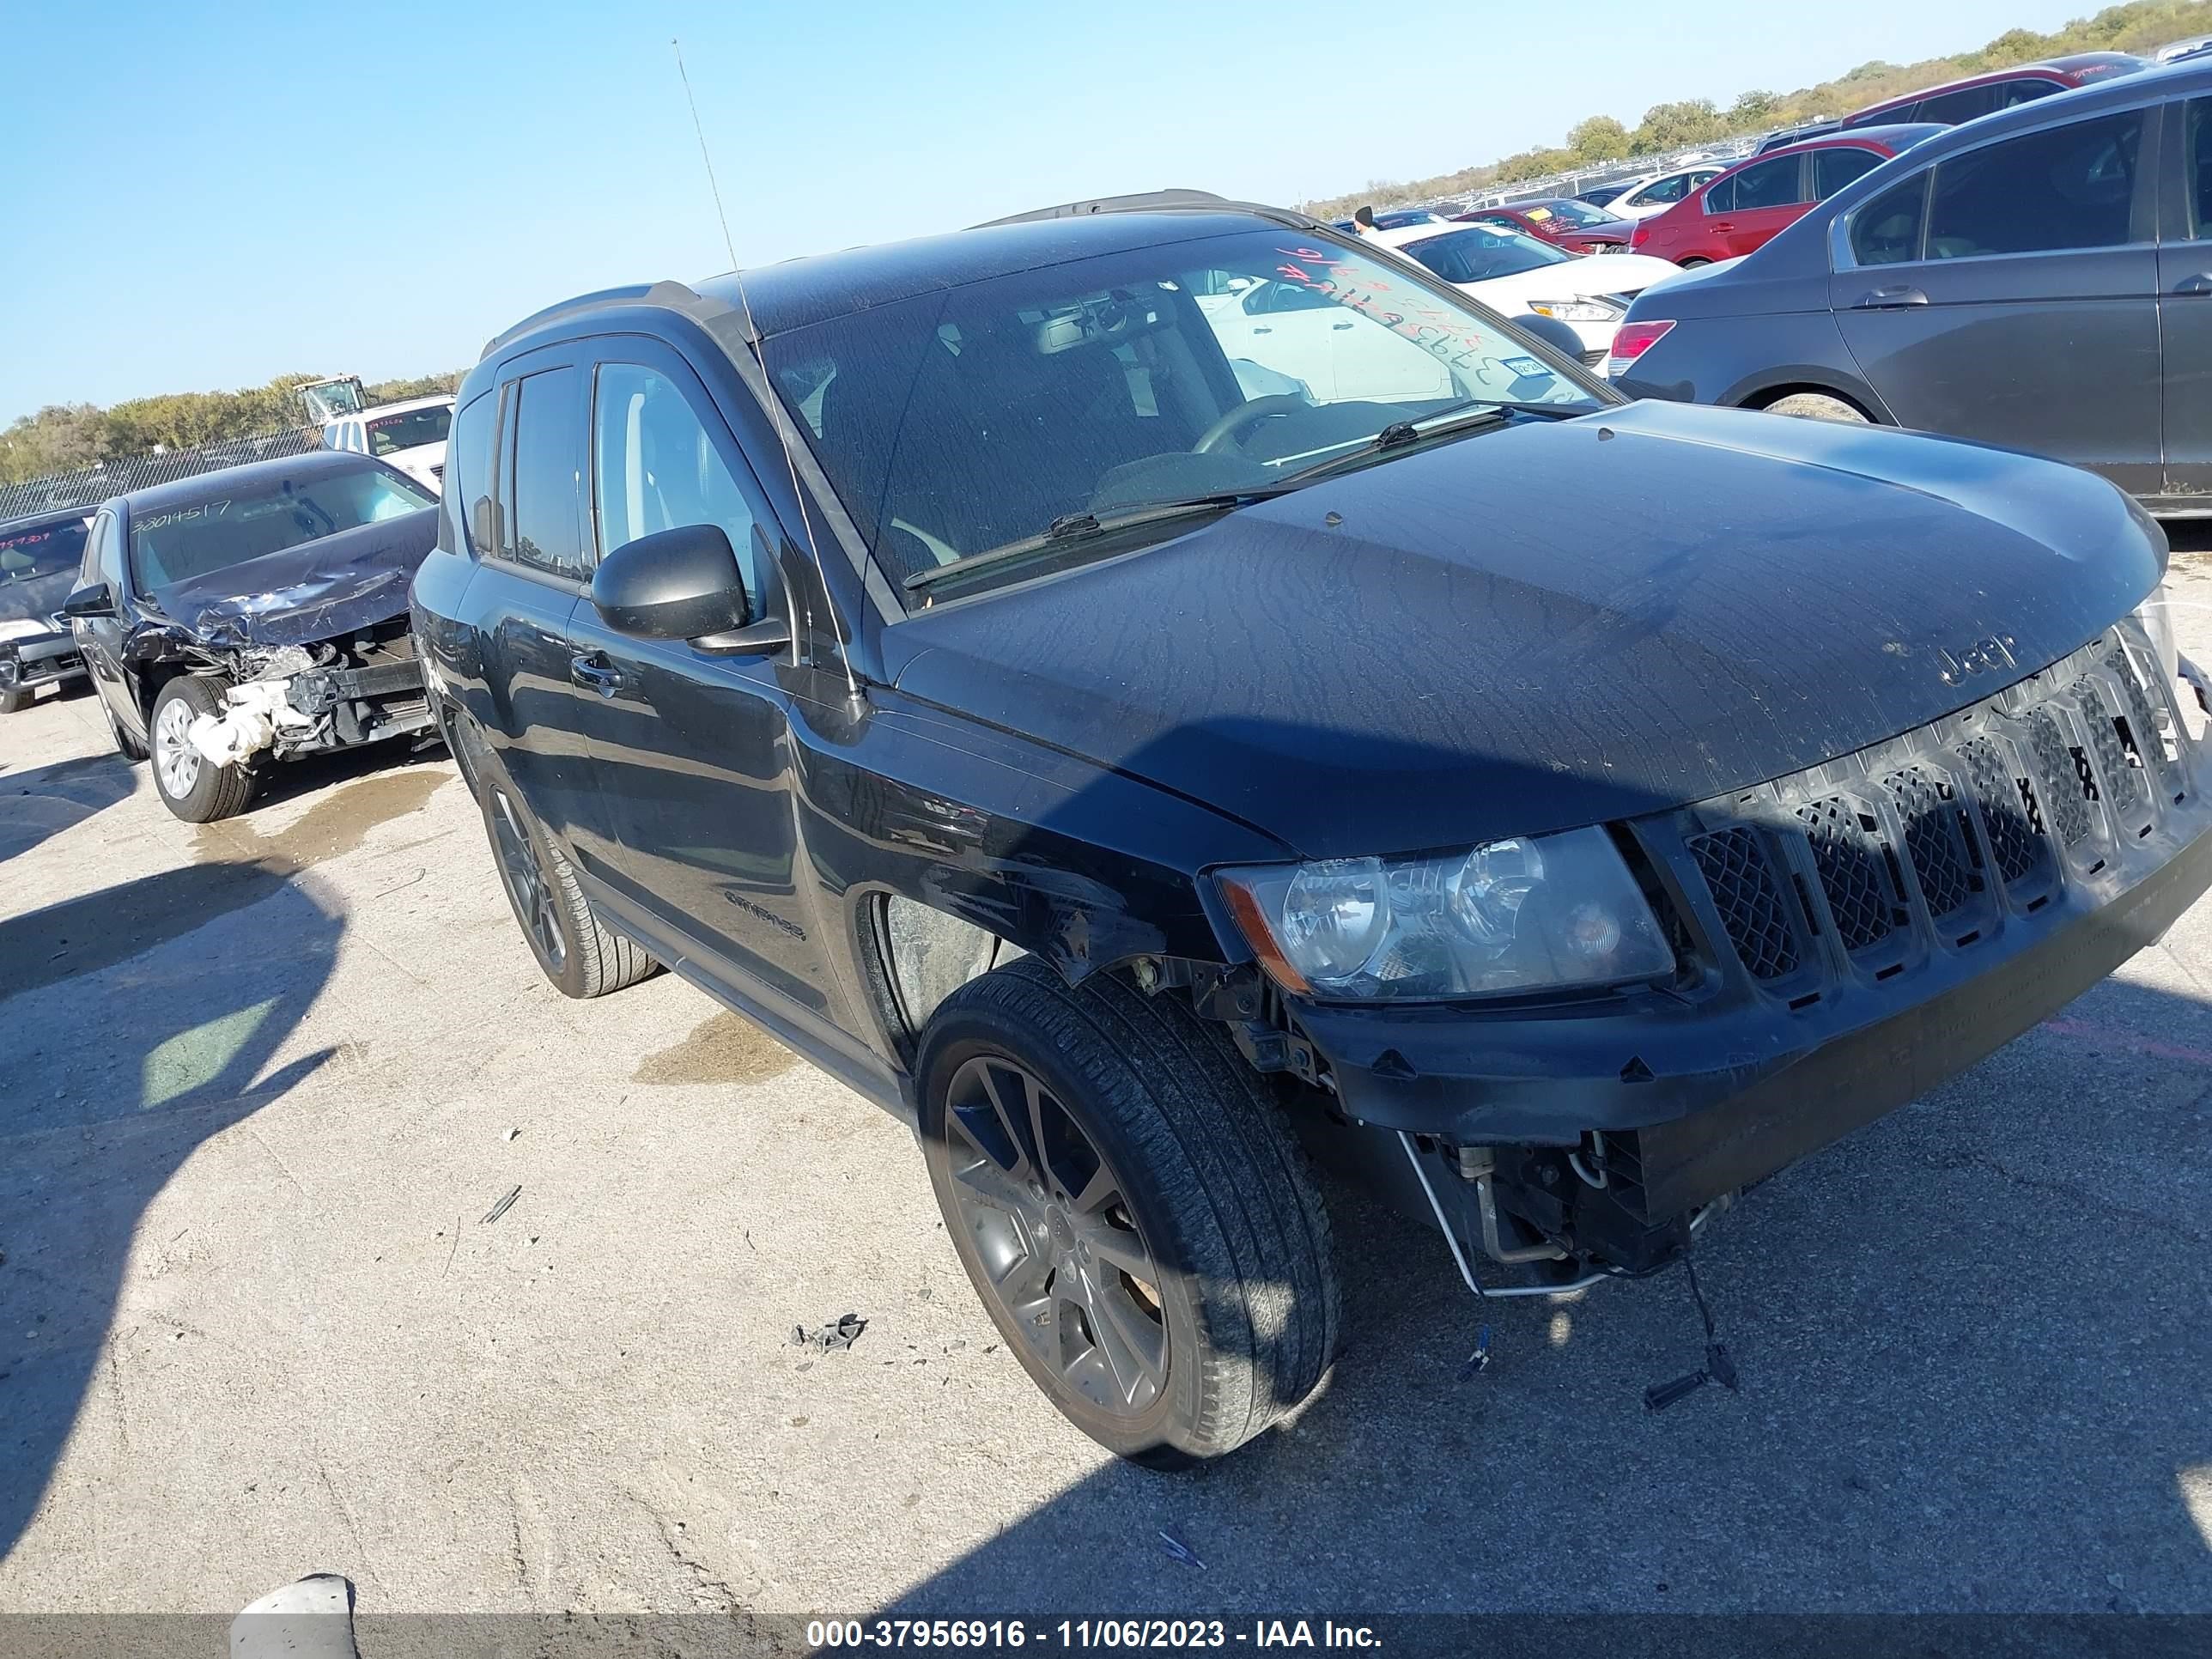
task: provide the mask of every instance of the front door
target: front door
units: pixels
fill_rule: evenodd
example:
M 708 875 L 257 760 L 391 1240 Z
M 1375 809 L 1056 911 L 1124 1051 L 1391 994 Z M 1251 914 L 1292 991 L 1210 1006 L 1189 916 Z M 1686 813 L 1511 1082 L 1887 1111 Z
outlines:
M 1866 203 L 1853 214 L 1848 235 L 1852 258 L 1831 276 L 1831 309 L 1863 376 L 1902 425 L 2021 448 L 2094 469 L 2133 494 L 2158 494 L 2162 482 L 2158 252 L 2151 234 L 2154 201 L 2142 108 L 2053 126 L 1959 153 Z
M 120 650 L 125 626 L 119 613 L 125 597 L 122 526 L 114 512 L 99 512 L 88 535 L 79 585 L 105 584 L 117 610 L 112 615 L 70 618 L 71 632 L 97 692 L 112 717 L 125 732 L 143 742 L 146 735 L 146 721 L 136 698 L 135 681 L 125 666 Z
M 628 898 L 724 957 L 725 964 L 806 1014 L 831 1016 L 834 984 L 821 921 L 805 885 L 792 777 L 791 701 L 777 678 L 783 652 L 747 656 L 710 655 L 684 641 L 647 641 L 617 633 L 585 601 L 570 624 L 575 673 L 584 683 L 581 720 L 607 815 L 619 844 L 612 884 Z M 601 557 L 645 534 L 697 523 L 720 526 L 740 560 L 750 617 L 786 612 L 787 599 L 769 544 L 782 538 L 734 436 L 700 382 L 671 348 L 643 338 L 603 339 L 591 394 L 591 514 Z

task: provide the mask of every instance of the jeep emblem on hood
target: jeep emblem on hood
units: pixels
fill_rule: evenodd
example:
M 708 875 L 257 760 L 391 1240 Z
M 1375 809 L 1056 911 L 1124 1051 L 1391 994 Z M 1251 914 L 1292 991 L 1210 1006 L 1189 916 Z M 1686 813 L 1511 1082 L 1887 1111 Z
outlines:
M 1968 678 L 1988 670 L 2016 668 L 2010 647 L 2013 642 L 2008 637 L 1989 636 L 1974 642 L 1955 655 L 1948 651 L 1939 653 L 1941 676 L 1945 684 L 1955 686 L 1963 684 Z

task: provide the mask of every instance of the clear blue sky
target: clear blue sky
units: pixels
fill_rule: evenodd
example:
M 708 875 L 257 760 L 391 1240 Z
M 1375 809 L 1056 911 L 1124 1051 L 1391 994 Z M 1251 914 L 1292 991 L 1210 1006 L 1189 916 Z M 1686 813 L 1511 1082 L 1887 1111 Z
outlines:
M 0 260 L 0 425 L 44 404 L 250 385 L 293 369 L 383 378 L 465 366 L 489 336 L 538 306 L 595 286 L 727 270 L 668 42 L 681 36 L 744 264 L 923 233 L 1079 196 L 1182 185 L 1278 202 L 1345 192 L 1378 178 L 1421 177 L 1559 138 L 1582 115 L 1607 112 L 1632 124 L 1652 101 L 1808 85 L 1874 56 L 1905 62 L 2094 9 L 2094 0 L 1941 0 L 1920 6 L 1810 8 L 1760 0 L 1582 0 L 1572 5 L 1401 0 L 1364 9 L 1336 0 L 1200 0 L 1154 6 L 814 0 L 813 3 L 320 3 L 177 5 L 167 0 L 12 0 L 3 12 L 9 131 L 0 178 L 10 248 Z

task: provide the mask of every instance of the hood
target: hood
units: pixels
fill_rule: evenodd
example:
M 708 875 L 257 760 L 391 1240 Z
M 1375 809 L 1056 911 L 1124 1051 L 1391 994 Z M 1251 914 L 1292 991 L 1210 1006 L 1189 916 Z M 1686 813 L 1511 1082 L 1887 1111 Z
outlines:
M 1681 273 L 1670 262 L 1635 252 L 1580 258 L 1515 275 L 1457 285 L 1495 310 L 1509 315 L 1525 309 L 1530 301 L 1575 299 L 1592 295 L 1638 293 L 1655 283 Z
M 54 620 L 76 583 L 77 572 L 72 568 L 24 580 L 0 581 L 0 623 L 33 620 L 51 629 L 54 627 Z
M 2161 574 L 2164 541 L 2118 490 L 2086 472 L 2008 452 L 1886 430 L 1656 402 L 1478 434 L 1225 515 L 1170 542 L 915 615 L 886 635 L 886 668 L 901 691 L 1050 743 L 1231 814 L 1310 857 L 1401 854 L 1639 816 L 1804 769 L 1934 720 L 1997 689 L 1987 676 L 1946 684 L 1942 658 L 1998 635 L 2025 676 L 2081 645 L 2142 599 Z
M 221 647 L 305 645 L 405 615 L 411 577 L 435 542 L 438 509 L 425 509 L 340 532 L 155 590 L 150 597 L 163 613 L 202 644 Z

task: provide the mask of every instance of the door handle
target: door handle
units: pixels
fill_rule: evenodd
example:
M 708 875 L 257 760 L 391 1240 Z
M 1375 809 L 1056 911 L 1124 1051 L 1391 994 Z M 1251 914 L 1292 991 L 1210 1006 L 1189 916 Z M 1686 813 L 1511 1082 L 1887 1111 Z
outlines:
M 570 678 L 580 686 L 597 690 L 604 696 L 611 697 L 626 682 L 626 677 L 606 660 L 602 653 L 579 654 L 572 657 L 569 666 Z
M 1351 330 L 1354 325 L 1347 322 L 1340 322 L 1331 325 L 1333 331 L 1346 331 Z
M 2176 296 L 2197 296 L 2212 295 L 2212 273 L 2198 272 L 2185 277 L 2176 283 L 2172 291 Z
M 1713 222 L 1707 228 L 1717 234 L 1731 234 L 1735 228 L 1732 222 L 1724 221 Z
M 1258 335 L 1270 334 L 1273 331 L 1271 327 L 1261 325 L 1255 325 L 1251 331 L 1252 334 Z
M 1923 291 L 1909 285 L 1893 285 L 1876 289 L 1862 296 L 1855 304 L 1855 309 L 1885 309 L 1925 306 L 1930 303 Z

